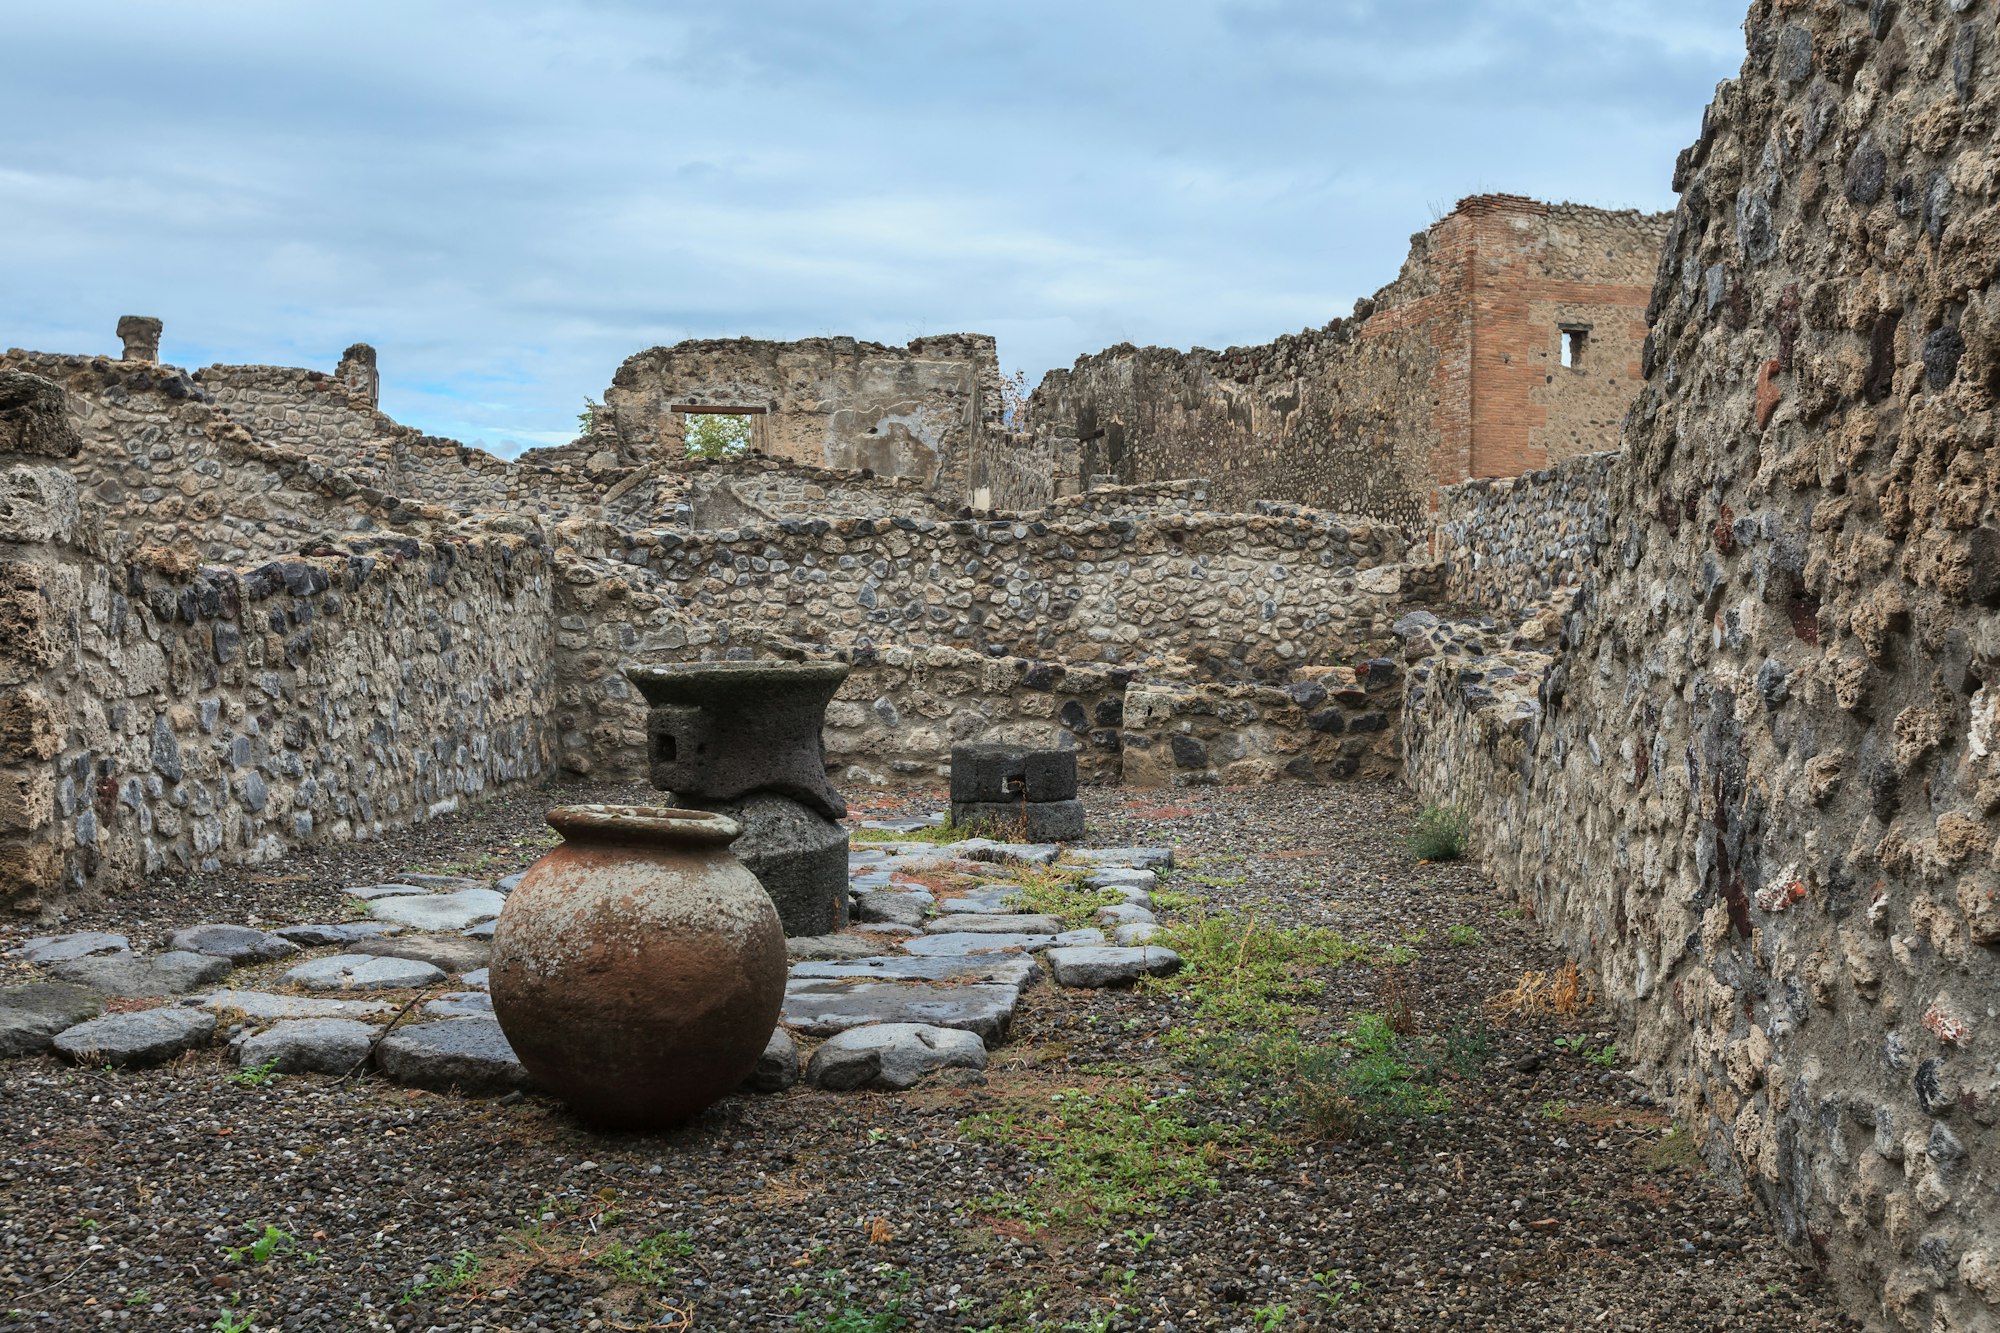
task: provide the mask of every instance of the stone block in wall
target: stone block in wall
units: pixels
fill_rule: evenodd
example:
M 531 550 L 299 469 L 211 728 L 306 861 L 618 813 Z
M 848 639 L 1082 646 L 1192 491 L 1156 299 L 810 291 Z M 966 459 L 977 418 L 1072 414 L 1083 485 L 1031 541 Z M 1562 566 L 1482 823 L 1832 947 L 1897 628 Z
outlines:
M 1124 701 L 1122 778 L 1126 785 L 1146 788 L 1298 782 L 1320 784 L 1360 777 L 1388 777 L 1399 772 L 1401 672 L 1394 662 L 1376 658 L 1360 668 L 1334 666 L 1319 668 L 1284 687 L 1146 682 L 1129 686 Z
M 61 724 L 55 703 L 42 691 L 24 688 L 0 691 L 0 766 L 32 762 L 46 762 L 56 757 L 61 748 Z
M 62 871 L 62 855 L 55 845 L 47 841 L 16 839 L 0 839 L 0 903 L 14 910 L 30 911 L 39 909 L 60 887 Z
M 26 544 L 68 540 L 80 527 L 79 489 L 75 481 L 63 468 L 18 464 L 0 466 L 0 542 Z
M 82 449 L 82 439 L 69 420 L 65 394 L 57 384 L 38 376 L 18 371 L 0 370 L 0 454 L 20 454 L 49 458 L 72 458 Z
M 54 817 L 54 778 L 52 768 L 44 766 L 0 769 L 0 836 L 32 833 L 48 826 Z
M 34 680 L 57 662 L 60 656 L 59 629 L 43 588 L 51 569 L 43 562 L 16 559 L 0 561 L 0 684 L 14 685 Z

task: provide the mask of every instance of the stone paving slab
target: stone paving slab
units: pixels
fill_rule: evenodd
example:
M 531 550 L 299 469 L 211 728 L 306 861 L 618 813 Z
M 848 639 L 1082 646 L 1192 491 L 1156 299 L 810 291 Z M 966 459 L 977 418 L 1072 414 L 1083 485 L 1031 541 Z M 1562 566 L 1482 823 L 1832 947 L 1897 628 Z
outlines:
M 953 914 L 1001 915 L 1019 911 L 1021 886 L 1008 884 L 983 884 L 965 893 L 939 901 L 937 909 L 940 914 Z
M 994 915 L 961 913 L 939 917 L 928 924 L 926 931 L 933 934 L 958 933 L 1006 933 L 1030 935 L 1041 934 L 1052 935 L 1061 934 L 1066 925 L 1060 918 L 1052 915 L 1009 913 Z
M 955 956 L 1016 951 L 1033 953 L 1047 948 L 1055 943 L 1055 937 L 1051 934 L 949 932 L 913 937 L 900 946 L 910 954 L 920 956 Z
M 1136 947 L 1145 945 L 1162 933 L 1163 927 L 1155 923 L 1134 923 L 1117 926 L 1112 932 L 1112 942 L 1119 947 Z
M 499 916 L 507 897 L 489 888 L 474 888 L 451 893 L 416 896 L 400 895 L 369 901 L 369 914 L 378 919 L 398 922 L 418 930 L 435 931 L 459 930 Z
M 1182 961 L 1177 953 L 1164 948 L 1068 947 L 1049 950 L 1047 956 L 1053 977 L 1059 985 L 1077 988 L 1100 988 L 1129 984 L 1144 976 L 1168 976 L 1179 970 Z
M 392 1014 L 397 1006 L 384 1001 L 326 999 L 306 996 L 285 995 L 247 989 L 243 990 L 222 990 L 183 999 L 182 1004 L 202 1007 L 218 1013 L 240 1012 L 249 1020 L 261 1022 L 276 1020 L 319 1018 L 347 1018 L 356 1019 Z
M 385 1076 L 398 1083 L 439 1091 L 455 1090 L 473 1094 L 506 1092 L 530 1087 L 531 1079 L 508 1043 L 496 1019 L 483 1017 L 468 1017 L 400 1027 L 383 1040 L 376 1051 L 376 1063 Z
M 984 982 L 1024 987 L 1042 975 L 1039 965 L 1031 957 L 1009 953 L 988 953 L 957 956 L 924 957 L 887 955 L 844 961 L 805 962 L 792 966 L 791 975 L 794 979 L 866 979 L 940 982 L 949 981 Z
M 421 896 L 430 895 L 431 891 L 415 885 L 395 882 L 368 886 L 349 887 L 345 892 L 347 896 L 364 901 L 374 901 L 384 898 L 400 896 Z
M 490 1016 L 494 1013 L 491 997 L 486 991 L 471 991 L 446 993 L 421 1005 L 421 1011 L 427 1018 L 452 1018 Z
M 54 1039 L 54 1050 L 76 1063 L 124 1068 L 139 1068 L 158 1064 L 207 1043 L 217 1027 L 216 1016 L 203 1010 L 183 1007 L 165 1007 L 106 1016 L 67 1029 Z
M 832 934 L 820 936 L 800 936 L 786 938 L 787 958 L 793 962 L 866 957 L 881 953 L 881 941 L 848 934 Z
M 240 1035 L 229 1047 L 242 1068 L 257 1068 L 271 1064 L 275 1073 L 293 1074 L 311 1072 L 344 1075 L 366 1060 L 377 1029 L 368 1023 L 339 1018 L 308 1018 L 282 1021 L 259 1033 Z
M 359 940 L 386 936 L 400 933 L 406 928 L 397 923 L 377 921 L 356 921 L 343 923 L 311 924 L 281 928 L 271 933 L 305 947 L 316 947 L 347 944 Z
M 795 1085 L 800 1078 L 800 1064 L 798 1048 L 791 1034 L 781 1027 L 774 1031 L 750 1076 L 743 1083 L 744 1090 L 766 1094 L 781 1092 Z
M 174 931 L 168 940 L 168 949 L 225 958 L 236 965 L 270 962 L 302 952 L 300 945 L 288 939 L 255 928 L 225 923 L 207 923 Z
M 130 952 L 130 941 L 126 936 L 99 932 L 77 932 L 63 935 L 35 937 L 25 942 L 19 949 L 12 951 L 31 965 L 47 966 L 97 955 Z
M 115 954 L 86 957 L 56 965 L 50 972 L 57 979 L 71 982 L 114 996 L 132 998 L 176 996 L 222 980 L 234 969 L 228 959 L 182 951 L 171 951 L 154 955 Z
M 1173 849 L 1169 847 L 1115 847 L 1111 848 L 1071 848 L 1068 854 L 1070 859 L 1097 869 L 1139 869 L 1146 870 L 1171 869 L 1174 863 Z
M 920 926 L 937 901 L 928 890 L 864 892 L 854 896 L 855 916 L 858 921 L 914 926 Z
M 290 969 L 279 980 L 279 984 L 295 986 L 309 990 L 348 990 L 359 991 L 410 988 L 433 984 L 446 980 L 445 973 L 433 965 L 422 961 L 355 954 L 343 954 L 312 960 Z
M 850 982 L 842 980 L 795 980 L 788 983 L 781 1020 L 787 1027 L 810 1036 L 828 1036 L 856 1027 L 880 1024 L 912 1023 L 974 1031 L 990 1046 L 1002 1042 L 1020 997 L 1019 987 L 993 984 L 937 984 L 918 982 Z
M 492 950 L 488 943 L 452 933 L 448 934 L 412 934 L 356 942 L 346 949 L 347 954 L 404 959 L 427 963 L 447 973 L 461 974 L 487 965 Z
M 808 1065 L 806 1079 L 814 1086 L 835 1092 L 866 1088 L 897 1092 L 914 1086 L 925 1077 L 946 1069 L 984 1070 L 988 1058 L 985 1044 L 974 1033 L 920 1024 L 884 1024 L 841 1032 L 819 1046 Z
M 50 1047 L 59 1033 L 100 1016 L 104 1010 L 104 997 L 87 987 L 61 982 L 37 982 L 0 990 L 0 1059 L 37 1053 Z
M 1139 924 L 1157 924 L 1157 919 L 1149 909 L 1128 904 L 1099 907 L 1093 914 L 1093 918 L 1100 926 L 1111 927 Z

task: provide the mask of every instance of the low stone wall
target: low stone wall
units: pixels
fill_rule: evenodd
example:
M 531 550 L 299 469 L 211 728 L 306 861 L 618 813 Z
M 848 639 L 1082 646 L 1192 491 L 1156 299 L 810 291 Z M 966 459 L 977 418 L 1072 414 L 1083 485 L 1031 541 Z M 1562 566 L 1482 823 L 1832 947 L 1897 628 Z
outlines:
M 280 561 L 240 570 L 198 563 L 189 552 L 139 548 L 125 535 L 107 538 L 66 468 L 13 463 L 0 474 L 0 798 L 0 902 L 36 912 L 93 890 L 120 888 L 144 876 L 271 859 L 302 843 L 370 837 L 385 827 L 431 817 L 492 786 L 541 776 L 550 763 L 551 558 L 544 548 L 515 536 L 440 543 L 392 536 L 356 544 L 352 554 Z
M 1594 547 L 1605 536 L 1610 471 L 1618 455 L 1610 451 L 1577 456 L 1545 469 L 1507 478 L 1473 480 L 1439 488 L 1431 527 L 1433 555 L 1446 571 L 1446 599 L 1457 605 L 1490 609 L 1517 608 L 1538 597 L 1581 581 Z
M 1224 681 L 1284 676 L 1297 666 L 1331 661 L 1386 638 L 1402 594 L 1401 539 L 1391 528 L 1308 513 L 1304 515 L 1168 515 L 1142 520 L 1009 521 L 853 520 L 786 522 L 754 531 L 599 533 L 605 553 L 650 571 L 656 586 L 687 614 L 773 639 L 822 644 L 833 649 L 954 646 L 994 655 L 1136 668 L 1175 660 Z
M 686 465 L 688 526 L 698 529 L 730 529 L 761 526 L 789 519 L 888 518 L 898 515 L 942 516 L 945 511 L 931 499 L 921 483 L 909 478 L 872 478 L 859 473 L 809 467 L 774 459 L 748 458 L 709 462 L 691 461 Z
M 1134 684 L 1126 693 L 1123 710 L 1123 783 L 1137 787 L 1252 785 L 1289 781 L 1323 784 L 1347 779 L 1394 777 L 1399 771 L 1402 672 L 1395 661 L 1378 657 L 1358 667 L 1312 668 L 1287 687 L 1156 682 Z

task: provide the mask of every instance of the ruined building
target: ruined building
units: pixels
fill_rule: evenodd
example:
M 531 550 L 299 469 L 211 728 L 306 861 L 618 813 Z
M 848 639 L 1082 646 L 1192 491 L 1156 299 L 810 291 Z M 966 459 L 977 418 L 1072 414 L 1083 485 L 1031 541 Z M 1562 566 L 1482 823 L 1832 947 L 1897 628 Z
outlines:
M 1717 1168 L 1737 1174 L 1871 1328 L 1974 1331 L 2000 1327 L 2000 1037 L 2000 519 L 1993 408 L 2000 385 L 2000 86 L 1992 0 L 1782 6 L 1757 0 L 1741 77 L 1722 86 L 1673 177 L 1682 199 L 1670 222 L 1499 199 L 1472 200 L 1422 237 L 1403 276 L 1352 321 L 1246 352 L 1107 351 L 1044 383 L 1019 431 L 998 420 L 990 342 L 685 344 L 627 362 L 591 435 L 508 463 L 398 426 L 376 410 L 374 358 L 355 348 L 334 373 L 159 364 L 157 324 L 133 321 L 125 357 L 0 356 L 0 894 L 13 909 L 41 912 L 137 881 L 426 818 L 484 790 L 562 772 L 630 776 L 644 760 L 643 711 L 622 673 L 636 663 L 738 657 L 839 658 L 853 669 L 828 715 L 827 755 L 843 784 L 935 783 L 952 742 L 1013 739 L 1072 747 L 1086 780 L 1161 786 L 1400 775 L 1427 800 L 1464 804 L 1492 874 L 1583 961 L 1622 1023 L 1628 1053 Z M 683 467 L 673 448 L 689 410 L 756 409 L 765 457 Z
M 1024 441 L 993 441 L 972 471 L 974 503 L 1021 509 L 1107 481 L 1126 485 L 1205 477 L 1216 507 L 1242 509 L 1259 500 L 1286 500 L 1417 526 L 1429 510 L 1433 487 L 1475 477 L 1512 475 L 1610 445 L 1641 380 L 1639 356 L 1651 279 L 1666 231 L 1666 218 L 1487 194 L 1470 198 L 1416 238 L 1399 277 L 1343 320 L 1262 346 L 1220 352 L 1117 346 L 1047 375 L 1028 404 Z

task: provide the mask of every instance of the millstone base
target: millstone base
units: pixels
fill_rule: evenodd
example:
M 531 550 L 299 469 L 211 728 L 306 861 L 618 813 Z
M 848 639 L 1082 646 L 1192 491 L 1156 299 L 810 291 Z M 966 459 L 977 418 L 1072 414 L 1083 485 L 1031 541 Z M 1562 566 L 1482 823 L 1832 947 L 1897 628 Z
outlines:
M 711 801 L 674 794 L 675 805 L 728 815 L 743 824 L 744 834 L 728 849 L 755 875 L 773 901 L 787 937 L 826 935 L 847 925 L 849 894 L 848 858 L 849 836 L 846 828 L 782 796 L 756 794 L 739 800 Z
M 1082 840 L 1085 830 L 1085 811 L 1080 799 L 1048 802 L 951 802 L 951 818 L 954 825 L 971 828 L 981 827 L 993 830 L 992 837 L 1034 843 L 1071 842 Z

